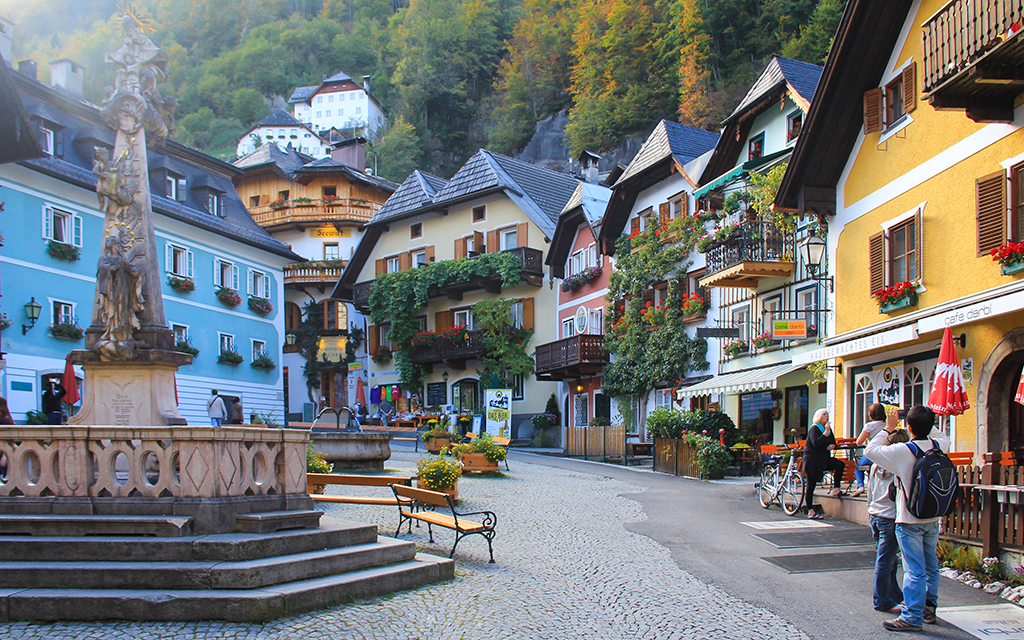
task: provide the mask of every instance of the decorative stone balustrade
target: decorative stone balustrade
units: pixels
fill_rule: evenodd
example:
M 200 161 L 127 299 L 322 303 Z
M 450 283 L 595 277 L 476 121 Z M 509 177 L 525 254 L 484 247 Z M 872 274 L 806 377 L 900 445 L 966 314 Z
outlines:
M 137 507 L 150 514 L 195 516 L 196 532 L 234 530 L 234 514 L 311 507 L 306 490 L 306 446 L 308 431 L 246 427 L 202 427 L 22 426 L 0 429 L 0 452 L 7 458 L 7 473 L 0 478 L 0 511 L 11 513 L 136 513 Z

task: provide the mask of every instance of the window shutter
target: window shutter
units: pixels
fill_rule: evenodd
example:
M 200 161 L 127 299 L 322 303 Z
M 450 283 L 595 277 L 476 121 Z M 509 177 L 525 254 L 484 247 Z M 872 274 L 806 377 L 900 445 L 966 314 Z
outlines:
M 187 275 L 190 279 L 194 277 L 194 258 L 193 253 L 190 249 L 187 253 Z
M 439 332 L 446 328 L 452 326 L 452 311 L 447 311 L 435 312 L 435 332 Z
M 187 184 L 185 179 L 181 178 L 177 180 L 177 191 L 176 195 L 178 201 L 183 202 L 187 201 Z
M 641 302 L 641 308 L 646 308 L 648 302 L 654 303 L 655 299 L 655 290 L 649 288 L 644 291 L 642 295 Z
M 376 277 L 380 278 L 379 277 L 386 273 L 387 268 L 385 259 L 377 259 L 375 262 L 375 269 Z
M 55 129 L 53 132 L 54 146 L 54 157 L 60 158 L 64 158 L 64 131 Z
M 430 245 L 425 248 L 425 257 L 428 264 L 433 262 L 435 257 L 435 249 L 434 245 Z
M 173 273 L 174 269 L 173 260 L 173 246 L 170 244 L 165 244 L 165 271 L 169 273 Z
M 47 239 L 53 239 L 53 208 L 45 207 L 43 211 L 43 237 Z
M 486 232 L 486 253 L 493 253 L 499 251 L 498 234 L 497 230 L 491 230 Z
M 863 113 L 865 134 L 882 131 L 883 127 L 884 105 L 883 107 L 884 93 L 882 88 L 874 88 L 864 93 L 864 106 Z
M 678 293 L 681 300 L 688 296 L 690 292 L 689 289 L 690 279 L 689 275 L 685 275 L 679 279 L 678 284 Z
M 262 297 L 268 300 L 270 299 L 270 279 L 268 274 L 264 274 L 263 281 L 263 292 Z M 190 254 L 190 260 L 191 258 L 191 252 Z
M 485 238 L 483 232 L 475 231 L 473 235 L 474 239 L 474 252 L 479 254 L 484 252 L 485 242 Z
M 523 329 L 531 330 L 534 329 L 535 324 L 534 317 L 534 298 L 524 298 L 522 302 L 523 306 Z
M 399 271 L 405 271 L 410 269 L 412 265 L 412 261 L 411 252 L 405 252 L 398 255 L 399 265 Z
M 247 295 L 254 295 L 254 273 L 252 269 L 247 269 Z
M 689 204 L 689 194 L 683 193 L 680 198 L 681 204 L 680 210 L 682 215 L 688 215 L 690 211 Z
M 916 72 L 916 62 L 913 62 L 905 68 L 902 73 L 903 97 L 904 104 L 903 107 L 904 113 L 909 113 L 915 109 L 917 101 Z
M 369 325 L 367 330 L 368 334 L 368 350 L 373 350 L 380 346 L 379 337 L 379 333 L 377 325 Z
M 976 180 L 977 256 L 989 255 L 992 249 L 1006 243 L 1005 225 L 1006 203 L 1006 179 L 1003 170 Z
M 670 203 L 664 202 L 659 205 L 659 222 L 660 226 L 667 224 L 670 220 Z
M 215 257 L 213 264 L 214 286 L 217 287 L 223 286 L 222 279 L 221 261 Z
M 73 244 L 78 247 L 82 247 L 82 218 L 77 215 L 73 215 Z
M 238 266 L 232 265 L 232 287 L 236 292 L 239 288 L 239 279 Z
M 640 221 L 639 217 L 633 217 L 630 222 L 630 229 L 631 234 L 640 232 Z
M 885 277 L 884 234 L 880 232 L 869 238 L 869 283 L 870 293 L 872 296 L 885 286 Z
M 454 256 L 456 260 L 467 257 L 466 242 L 466 238 L 457 238 L 454 242 L 455 251 Z
M 517 243 L 518 247 L 528 247 L 528 223 L 521 223 L 517 225 Z

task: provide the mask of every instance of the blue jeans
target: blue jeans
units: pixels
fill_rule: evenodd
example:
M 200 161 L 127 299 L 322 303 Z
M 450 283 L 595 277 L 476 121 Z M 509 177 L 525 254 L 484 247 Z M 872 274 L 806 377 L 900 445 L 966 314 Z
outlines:
M 897 580 L 897 557 L 898 547 L 895 530 L 896 524 L 894 519 L 871 515 L 870 520 L 870 526 L 877 550 L 874 573 L 873 608 L 880 611 L 888 611 L 903 602 L 903 593 Z
M 862 488 L 865 486 L 865 473 L 859 468 L 862 466 L 869 466 L 874 463 L 864 455 L 858 461 L 855 470 L 855 476 L 857 487 Z
M 223 418 L 211 417 L 211 426 L 218 426 L 218 427 L 222 425 L 224 419 Z
M 896 523 L 896 536 L 903 556 L 904 574 L 904 582 L 903 586 L 904 602 L 900 618 L 909 624 L 920 626 L 923 622 L 923 612 L 926 604 L 937 606 L 939 574 L 939 565 L 937 557 L 938 521 L 910 524 Z

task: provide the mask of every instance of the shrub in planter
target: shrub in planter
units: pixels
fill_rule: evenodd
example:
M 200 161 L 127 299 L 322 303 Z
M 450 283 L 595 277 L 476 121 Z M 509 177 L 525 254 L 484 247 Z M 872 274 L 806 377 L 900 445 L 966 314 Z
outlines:
M 180 340 L 176 342 L 174 350 L 180 352 L 187 353 L 195 357 L 199 356 L 200 350 L 194 347 L 189 340 Z
M 233 365 L 237 365 L 243 363 L 243 357 L 235 350 L 222 349 L 217 359 L 218 363 Z
M 219 301 L 228 306 L 233 308 L 239 306 L 241 303 L 241 298 L 235 290 L 227 287 L 222 286 L 217 289 L 215 294 Z
M 414 348 L 428 348 L 432 346 L 436 338 L 436 334 L 432 331 L 422 331 L 413 335 L 411 339 L 411 346 Z
M 558 423 L 559 419 L 557 415 L 545 412 L 545 413 L 538 414 L 531 417 L 531 421 L 536 430 L 544 430 Z
M 273 312 L 273 306 L 269 300 L 265 298 L 254 296 L 249 296 L 248 301 L 248 308 L 259 315 L 264 317 Z
M 172 275 L 168 275 L 168 284 L 173 290 L 179 293 L 188 293 L 194 291 L 196 287 L 194 282 L 191 278 Z
M 374 364 L 385 364 L 391 361 L 392 357 L 392 353 L 391 350 L 384 346 L 380 346 L 369 353 Z
M 77 341 L 81 339 L 84 335 L 84 330 L 73 322 L 61 322 L 51 325 L 50 331 L 54 337 Z
M 705 435 L 692 432 L 683 433 L 682 439 L 686 445 L 696 449 L 698 462 L 702 478 L 708 478 L 721 477 L 732 462 L 732 455 L 728 448 L 721 445 L 717 440 Z
M 461 473 L 461 467 L 457 461 L 449 456 L 443 454 L 438 456 L 431 456 L 418 462 L 417 467 L 417 474 L 421 483 L 428 489 L 437 491 L 454 487 Z
M 264 351 L 258 354 L 256 358 L 252 361 L 250 366 L 253 368 L 267 370 L 265 371 L 270 371 L 276 368 L 276 362 L 271 356 Z
M 56 259 L 71 262 L 77 261 L 80 257 L 81 252 L 80 248 L 70 244 L 51 240 L 47 242 L 47 251 L 50 256 Z

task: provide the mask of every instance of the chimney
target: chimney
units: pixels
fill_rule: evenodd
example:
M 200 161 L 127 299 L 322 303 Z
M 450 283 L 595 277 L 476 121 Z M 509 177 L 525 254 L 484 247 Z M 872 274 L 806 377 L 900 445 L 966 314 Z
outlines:
M 5 18 L 0 17 L 0 55 L 9 67 L 11 65 L 12 55 L 13 23 Z
M 363 87 L 365 91 L 366 91 L 368 95 L 370 92 L 370 76 L 368 75 L 364 75 L 363 78 Z
M 331 151 L 331 159 L 362 172 L 366 170 L 366 150 L 364 145 L 357 138 L 349 144 L 342 144 Z
M 84 97 L 84 67 L 66 58 L 62 58 L 50 62 L 51 72 L 51 86 L 62 90 L 73 97 L 80 98 Z
M 19 61 L 18 71 L 23 75 L 33 80 L 37 80 L 37 63 L 30 59 Z

